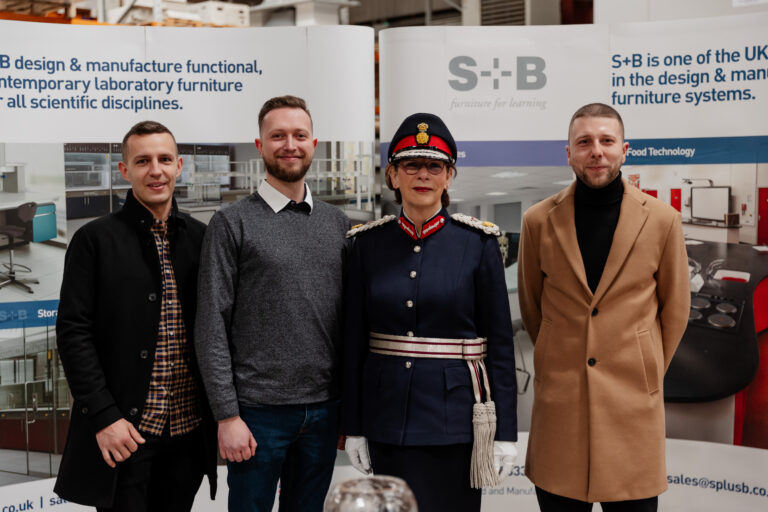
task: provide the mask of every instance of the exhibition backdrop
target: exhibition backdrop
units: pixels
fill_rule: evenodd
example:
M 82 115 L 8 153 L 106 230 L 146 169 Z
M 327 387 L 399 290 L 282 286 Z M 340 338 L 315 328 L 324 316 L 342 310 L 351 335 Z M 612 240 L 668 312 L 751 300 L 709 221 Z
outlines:
M 631 164 L 651 164 L 768 162 L 768 35 L 768 14 L 743 17 L 602 26 L 405 28 L 380 32 L 380 99 L 382 154 L 401 119 L 414 112 L 434 112 L 443 117 L 459 142 L 459 166 L 565 166 L 564 147 L 570 113 L 583 104 L 599 100 L 614 105 L 622 112 L 632 144 Z M 151 117 L 171 126 L 179 140 L 215 143 L 251 142 L 256 135 L 258 108 L 267 97 L 289 93 L 306 97 L 313 114 L 315 133 L 322 140 L 374 141 L 373 31 L 358 27 L 206 29 L 68 26 L 0 21 L 0 143 L 118 142 L 131 123 Z M 670 439 L 668 454 L 670 491 L 662 497 L 662 511 L 762 510 L 768 502 L 768 453 L 764 450 Z M 0 488 L 0 509 L 12 512 L 52 507 L 74 511 L 77 507 L 56 500 L 50 480 Z M 484 510 L 536 510 L 532 487 L 518 465 L 517 474 L 487 493 Z M 48 327 L 56 321 L 53 304 L 0 303 L 0 321 L 7 328 L 18 328 L 33 317 Z M 200 500 L 196 510 L 222 510 L 223 492 L 216 505 Z M 356 475 L 349 466 L 338 466 L 335 479 Z M 524 460 L 526 433 L 521 434 L 519 462 Z

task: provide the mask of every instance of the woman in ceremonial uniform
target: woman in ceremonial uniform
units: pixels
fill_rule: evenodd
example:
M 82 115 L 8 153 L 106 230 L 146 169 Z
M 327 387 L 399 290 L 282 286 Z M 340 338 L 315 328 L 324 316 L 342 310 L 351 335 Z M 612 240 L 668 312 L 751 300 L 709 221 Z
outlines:
M 421 512 L 455 510 L 480 511 L 482 486 L 494 485 L 511 472 L 516 452 L 516 386 L 513 335 L 497 226 L 460 214 L 448 215 L 448 189 L 455 174 L 456 143 L 441 118 L 431 114 L 413 114 L 403 121 L 389 147 L 385 181 L 403 207 L 399 216 L 389 216 L 352 229 L 347 236 L 355 238 L 348 264 L 343 371 L 343 433 L 347 436 L 346 449 L 354 466 L 364 473 L 386 474 L 403 478 L 413 490 Z

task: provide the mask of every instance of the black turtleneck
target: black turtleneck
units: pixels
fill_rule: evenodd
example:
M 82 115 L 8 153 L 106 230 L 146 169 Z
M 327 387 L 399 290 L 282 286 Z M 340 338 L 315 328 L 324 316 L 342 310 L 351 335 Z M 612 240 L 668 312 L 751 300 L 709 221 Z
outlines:
M 620 173 L 609 185 L 598 189 L 590 188 L 578 178 L 576 182 L 575 195 L 575 223 L 578 243 L 585 269 L 588 284 L 592 292 L 596 291 L 605 266 L 612 243 L 613 236 L 618 222 L 623 194 L 623 185 Z

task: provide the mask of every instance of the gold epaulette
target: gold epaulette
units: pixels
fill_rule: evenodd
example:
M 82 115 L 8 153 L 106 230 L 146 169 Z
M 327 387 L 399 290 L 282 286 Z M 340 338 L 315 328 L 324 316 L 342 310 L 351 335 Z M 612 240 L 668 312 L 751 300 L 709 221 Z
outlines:
M 498 226 L 491 222 L 483 221 L 465 214 L 459 213 L 453 213 L 450 218 L 461 223 L 465 224 L 482 231 L 487 234 L 495 236 L 500 236 L 500 231 Z
M 364 224 L 358 224 L 354 226 L 346 233 L 346 237 L 350 238 L 360 233 L 371 229 L 375 227 L 380 226 L 395 219 L 397 217 L 394 215 L 387 215 L 378 220 L 370 221 Z

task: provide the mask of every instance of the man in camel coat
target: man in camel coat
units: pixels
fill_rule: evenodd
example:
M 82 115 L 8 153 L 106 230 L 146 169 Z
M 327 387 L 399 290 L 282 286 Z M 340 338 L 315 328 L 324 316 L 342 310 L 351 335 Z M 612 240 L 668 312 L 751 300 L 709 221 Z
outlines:
M 665 461 L 665 420 L 662 379 L 686 327 L 690 303 L 687 258 L 679 213 L 668 205 L 628 185 L 619 172 L 627 153 L 622 120 L 614 109 L 604 104 L 590 104 L 576 111 L 570 123 L 567 156 L 577 178 L 569 187 L 531 207 L 524 216 L 520 242 L 518 288 L 523 323 L 534 343 L 534 401 L 525 472 L 535 484 L 541 511 L 590 511 L 593 502 L 601 502 L 604 511 L 657 511 L 657 496 L 667 488 Z

